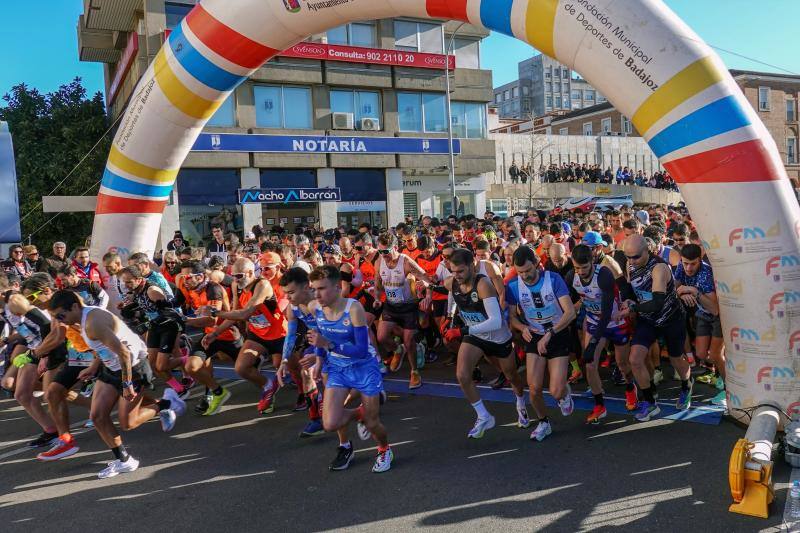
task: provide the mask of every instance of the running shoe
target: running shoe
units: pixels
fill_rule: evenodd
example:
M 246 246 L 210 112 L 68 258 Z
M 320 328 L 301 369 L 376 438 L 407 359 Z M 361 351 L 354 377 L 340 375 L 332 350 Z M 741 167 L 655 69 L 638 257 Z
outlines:
M 293 409 L 294 412 L 304 411 L 309 409 L 309 401 L 305 394 L 299 393 L 297 397 L 296 403 Z
M 656 385 L 660 384 L 663 380 L 664 379 L 663 372 L 660 368 L 656 368 L 653 375 L 653 381 Z
M 230 391 L 224 388 L 222 390 L 222 394 L 218 395 L 213 394 L 209 396 L 212 398 L 208 404 L 208 409 L 202 414 L 205 416 L 212 416 L 218 413 L 223 405 L 230 399 L 231 395 Z
M 274 397 L 278 389 L 277 381 L 273 378 L 270 378 L 262 390 L 259 401 L 257 405 L 257 409 L 260 414 L 271 414 L 274 410 Z
M 546 437 L 552 433 L 552 429 L 551 424 L 547 421 L 539 421 L 536 427 L 532 432 L 530 436 L 530 440 L 535 440 L 539 442 L 543 441 Z
M 424 367 L 426 360 L 426 347 L 424 343 L 418 343 L 416 346 L 416 364 L 418 370 Z
M 387 448 L 384 452 L 379 451 L 374 464 L 372 468 L 372 473 L 381 473 L 389 470 L 393 459 L 393 453 L 391 448 Z
M 502 372 L 489 384 L 493 390 L 498 390 L 503 388 L 509 383 L 506 377 Z
M 165 432 L 170 432 L 174 427 L 176 422 L 177 416 L 175 412 L 171 409 L 164 409 L 159 412 L 159 417 L 161 422 L 162 430 Z
M 111 461 L 106 468 L 97 474 L 99 479 L 104 479 L 114 477 L 122 473 L 128 473 L 137 470 L 139 465 L 139 461 L 131 456 L 129 456 L 127 460 L 123 462 L 119 460 Z
M 186 411 L 186 404 L 184 400 L 180 398 L 174 390 L 170 389 L 165 389 L 163 398 L 171 401 L 171 409 L 175 412 L 177 416 L 182 416 Z
M 361 440 L 365 441 L 370 439 L 372 435 L 363 422 L 359 421 L 357 424 L 357 431 L 358 435 Z
M 635 411 L 638 406 L 638 391 L 636 386 L 634 385 L 632 390 L 628 391 L 627 389 L 625 392 L 625 404 L 626 410 L 631 411 Z
M 48 452 L 43 452 L 37 455 L 37 459 L 44 461 L 53 461 L 71 456 L 79 451 L 79 447 L 75 444 L 75 440 L 73 439 L 68 442 L 60 438 L 58 438 Z
M 404 346 L 399 344 L 391 358 L 389 368 L 390 372 L 394 373 L 399 371 L 402 366 L 403 361 L 404 357 Z
M 607 415 L 607 411 L 605 407 L 600 405 L 595 405 L 593 410 L 588 416 L 586 420 L 586 424 L 599 424 L 601 419 L 605 418 Z
M 679 396 L 676 402 L 676 408 L 680 410 L 685 410 L 690 408 L 691 404 L 692 396 L 692 392 L 694 381 L 690 378 L 688 385 L 688 389 L 686 390 L 681 389 Z
M 725 390 L 725 386 L 724 379 L 720 376 L 718 377 L 717 377 L 715 382 L 715 386 L 718 391 L 723 391 Z
M 624 376 L 620 370 L 618 366 L 614 365 L 612 369 L 611 375 L 611 379 L 613 383 L 617 386 L 622 386 L 626 384 L 626 381 Z
M 324 428 L 320 420 L 310 420 L 300 434 L 300 438 L 307 438 L 323 434 L 325 433 Z
M 409 390 L 413 390 L 422 387 L 422 382 L 420 374 L 418 370 L 414 370 L 410 372 Z
M 379 370 L 382 375 L 384 375 L 388 373 L 389 371 L 385 363 L 381 360 L 380 362 L 379 360 Z
M 39 448 L 49 446 L 57 440 L 59 436 L 57 433 L 53 433 L 43 432 L 39 437 L 28 443 L 28 447 L 33 448 Z
M 79 394 L 84 397 L 89 398 L 92 396 L 93 391 L 96 379 L 91 379 L 91 380 L 84 382 L 80 389 Z
M 482 381 L 483 375 L 482 377 L 482 372 L 479 367 L 475 367 L 473 370 L 472 374 L 472 378 L 474 383 L 479 383 Z
M 640 408 L 635 417 L 636 420 L 642 422 L 646 422 L 650 420 L 660 413 L 660 409 L 657 404 L 653 403 L 652 405 L 649 401 L 644 401 L 640 403 Z
M 438 355 L 435 351 L 434 349 L 429 349 L 426 354 L 425 357 L 426 363 L 430 364 L 438 360 Z
M 579 369 L 574 369 L 570 375 L 568 379 L 568 383 L 570 384 L 574 384 L 579 382 L 583 377 L 582 371 Z
M 571 415 L 574 409 L 574 402 L 571 395 L 571 390 L 568 385 L 567 390 L 565 397 L 558 401 L 558 405 L 560 409 L 563 416 L 567 416 Z
M 528 428 L 531 422 L 526 408 L 525 406 L 518 406 L 516 410 L 517 410 L 518 419 L 517 423 L 517 427 L 522 428 Z
M 489 414 L 489 418 L 486 419 L 478 418 L 475 423 L 472 429 L 468 433 L 468 438 L 475 439 L 479 439 L 483 437 L 485 432 L 486 431 L 493 428 L 495 425 L 495 418 Z
M 83 427 L 89 429 L 91 429 L 95 427 L 95 426 L 92 420 L 90 419 L 89 419 L 84 423 Z
M 697 383 L 701 383 L 707 385 L 714 385 L 717 380 L 713 372 L 709 372 L 695 378 Z
M 727 399 L 725 390 L 720 390 L 711 400 L 712 405 L 721 406 L 727 408 Z
M 384 404 L 388 401 L 388 396 L 385 390 L 381 390 L 379 396 L 379 405 L 383 405 Z
M 352 442 L 348 442 L 349 447 L 339 446 L 337 449 L 337 457 L 329 464 L 329 470 L 336 471 L 346 470 L 349 466 L 354 454 L 354 451 L 352 446 Z
M 610 360 L 607 356 L 600 362 L 599 366 L 602 368 L 608 368 L 610 365 Z
M 200 400 L 195 406 L 194 410 L 197 414 L 204 415 L 208 410 L 210 404 L 213 398 L 213 394 L 209 391 L 209 393 L 203 396 Z

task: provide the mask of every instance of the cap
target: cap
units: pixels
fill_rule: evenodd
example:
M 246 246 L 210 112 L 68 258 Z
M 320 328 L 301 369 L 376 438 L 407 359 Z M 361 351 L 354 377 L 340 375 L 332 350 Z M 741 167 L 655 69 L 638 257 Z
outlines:
M 600 233 L 593 231 L 589 231 L 591 232 L 586 232 L 582 240 L 582 244 L 592 247 L 601 245 L 608 246 L 608 244 L 603 239 Z
M 262 267 L 273 267 L 282 264 L 280 256 L 274 252 L 267 252 L 260 255 L 259 262 Z
M 245 235 L 245 239 L 248 240 L 255 240 L 256 238 L 255 233 L 253 232 L 249 232 Z
M 327 246 L 324 252 L 325 253 L 329 253 L 333 255 L 337 255 L 341 256 L 342 255 L 342 251 L 340 246 L 336 244 L 332 244 L 332 245 Z
M 563 232 L 568 235 L 571 234 L 571 225 L 567 222 L 562 222 L 561 224 Z

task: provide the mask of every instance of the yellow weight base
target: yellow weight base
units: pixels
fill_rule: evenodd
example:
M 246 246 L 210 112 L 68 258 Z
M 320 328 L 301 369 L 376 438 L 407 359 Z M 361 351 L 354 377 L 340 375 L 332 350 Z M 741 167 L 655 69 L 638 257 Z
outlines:
M 774 500 L 774 493 L 772 487 L 772 479 L 773 463 L 769 461 L 759 461 L 750 457 L 751 443 L 744 439 L 740 439 L 735 446 L 730 459 L 729 470 L 729 479 L 732 497 L 736 503 L 732 504 L 729 508 L 730 512 L 768 519 L 769 514 L 768 509 L 769 504 Z M 760 470 L 752 470 L 745 467 L 748 462 L 760 465 Z

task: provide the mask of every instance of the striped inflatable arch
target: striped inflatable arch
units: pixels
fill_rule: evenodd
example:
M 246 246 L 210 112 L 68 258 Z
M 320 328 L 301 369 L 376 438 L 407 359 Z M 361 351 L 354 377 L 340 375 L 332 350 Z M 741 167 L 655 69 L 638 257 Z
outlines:
M 790 412 L 800 412 L 800 264 L 800 212 L 775 143 L 715 52 L 659 0 L 202 0 L 175 29 L 139 83 L 113 143 L 98 199 L 92 243 L 94 258 L 113 248 L 153 252 L 163 211 L 181 165 L 202 128 L 233 89 L 271 57 L 309 36 L 354 20 L 406 17 L 462 20 L 524 41 L 579 72 L 629 118 L 676 180 L 695 219 L 715 271 L 728 357 L 729 406 L 734 410 L 768 402 Z

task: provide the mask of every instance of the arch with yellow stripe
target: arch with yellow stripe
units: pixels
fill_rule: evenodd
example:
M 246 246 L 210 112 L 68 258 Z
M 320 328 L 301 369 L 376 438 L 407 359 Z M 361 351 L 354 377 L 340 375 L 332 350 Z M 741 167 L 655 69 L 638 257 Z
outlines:
M 305 38 L 351 21 L 397 17 L 426 18 L 462 21 L 521 39 L 580 73 L 628 117 L 681 187 L 704 242 L 717 244 L 707 248 L 718 281 L 753 280 L 743 294 L 721 299 L 723 327 L 735 376 L 728 384 L 736 397 L 776 403 L 786 408 L 799 386 L 760 387 L 759 364 L 763 359 L 792 368 L 790 334 L 800 329 L 797 303 L 769 297 L 790 290 L 786 280 L 800 277 L 764 275 L 764 264 L 776 256 L 797 254 L 800 235 L 800 216 L 776 145 L 717 55 L 660 0 L 202 0 L 174 30 L 139 83 L 114 142 L 100 189 L 92 243 L 95 258 L 112 249 L 153 251 L 163 210 L 180 168 L 200 130 L 235 87 L 276 54 Z M 728 332 L 740 330 L 756 331 L 765 324 L 778 322 L 776 340 L 745 344 Z

